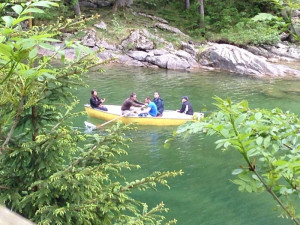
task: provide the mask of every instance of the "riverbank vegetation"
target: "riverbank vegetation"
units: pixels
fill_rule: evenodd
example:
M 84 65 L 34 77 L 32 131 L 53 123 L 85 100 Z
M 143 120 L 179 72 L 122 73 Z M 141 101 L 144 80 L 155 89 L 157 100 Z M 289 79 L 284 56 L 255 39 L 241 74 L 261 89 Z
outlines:
M 32 3 L 20 4 L 0 3 L 0 12 L 2 20 L 0 22 L 0 86 L 1 90 L 0 101 L 0 203 L 12 210 L 39 224 L 159 224 L 163 223 L 170 224 L 176 221 L 164 221 L 163 213 L 168 210 L 163 203 L 158 203 L 154 208 L 148 208 L 147 204 L 130 197 L 133 191 L 144 191 L 148 189 L 155 189 L 158 184 L 169 187 L 166 179 L 183 173 L 179 171 L 154 172 L 148 176 L 129 180 L 123 173 L 128 170 L 138 169 L 139 165 L 133 165 L 120 159 L 122 155 L 127 154 L 127 143 L 131 140 L 124 135 L 134 128 L 118 124 L 102 132 L 87 133 L 72 126 L 72 120 L 81 114 L 72 112 L 78 101 L 73 91 L 79 86 L 84 85 L 84 74 L 96 67 L 98 62 L 90 50 L 75 42 L 68 42 L 65 47 L 76 48 L 77 56 L 75 60 L 69 60 L 65 58 L 62 50 L 49 44 L 60 41 L 54 38 L 63 31 L 83 28 L 89 20 L 69 20 L 65 23 L 56 22 L 55 26 L 51 25 L 22 29 L 21 22 L 30 19 L 32 13 L 43 13 L 43 8 L 59 6 L 53 1 L 37 1 Z M 37 51 L 41 47 L 55 51 L 53 56 L 39 56 Z M 58 56 L 60 60 L 60 67 L 53 65 L 53 60 Z
M 274 44 L 280 41 L 280 34 L 285 33 L 288 40 L 299 40 L 299 28 L 297 28 L 291 19 L 294 11 L 300 8 L 299 2 L 293 1 L 262 0 L 246 1 L 243 2 L 234 0 L 222 1 L 218 0 L 206 1 L 191 0 L 181 1 L 170 0 L 166 1 L 152 0 L 136 0 L 128 7 L 120 7 L 114 11 L 114 6 L 92 9 L 81 7 L 82 14 L 89 16 L 98 13 L 103 21 L 114 28 L 108 31 L 113 41 L 119 40 L 129 34 L 133 29 L 146 28 L 155 33 L 159 33 L 163 37 L 168 37 L 170 40 L 170 35 L 166 35 L 161 31 L 152 26 L 154 22 L 138 14 L 140 12 L 159 17 L 165 19 L 172 26 L 178 28 L 183 32 L 190 36 L 187 40 L 203 43 L 208 41 L 212 42 L 227 43 L 238 45 L 251 45 Z M 60 3 L 60 10 L 53 13 L 44 14 L 48 20 L 59 15 L 74 14 L 73 7 L 68 4 Z M 173 37 L 173 42 L 177 42 L 185 37 Z M 129 0 L 120 0 L 123 5 L 127 6 Z

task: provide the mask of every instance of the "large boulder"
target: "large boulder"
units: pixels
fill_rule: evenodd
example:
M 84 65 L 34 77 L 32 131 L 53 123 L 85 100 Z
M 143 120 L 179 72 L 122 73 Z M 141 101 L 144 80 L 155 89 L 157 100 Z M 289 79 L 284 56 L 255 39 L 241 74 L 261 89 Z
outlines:
M 266 75 L 276 77 L 282 77 L 290 75 L 300 77 L 300 71 L 281 65 L 277 65 L 267 62 L 266 58 L 252 54 L 252 53 L 244 49 L 234 46 L 226 44 L 209 44 L 205 50 L 200 54 L 200 63 L 205 66 L 209 66 L 233 72 L 243 74 L 259 76 L 264 76 Z
M 82 39 L 82 44 L 84 45 L 92 48 L 92 47 L 96 46 L 97 38 L 96 34 L 96 30 L 92 28 L 91 30 L 90 28 Z
M 158 55 L 152 55 L 154 56 L 149 55 L 146 59 L 146 61 L 152 64 L 156 65 L 161 68 L 176 70 L 185 70 L 190 69 L 191 65 L 184 59 L 177 56 L 169 53 L 170 54 Z
M 121 42 L 121 45 L 124 50 L 133 49 L 142 50 L 147 51 L 145 50 L 150 50 L 154 49 L 155 45 L 153 41 L 151 40 L 152 36 L 147 30 L 143 29 L 144 30 L 136 30 L 131 33 L 130 36 Z

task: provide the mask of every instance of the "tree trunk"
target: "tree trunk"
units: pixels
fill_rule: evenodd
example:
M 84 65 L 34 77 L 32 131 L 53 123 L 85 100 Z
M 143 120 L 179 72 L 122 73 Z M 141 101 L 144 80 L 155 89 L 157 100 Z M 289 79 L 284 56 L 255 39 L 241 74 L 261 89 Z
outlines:
M 113 8 L 113 12 L 115 12 L 120 8 L 129 7 L 133 4 L 133 0 L 116 0 L 114 5 Z
M 80 4 L 79 6 L 79 1 L 77 0 L 74 4 L 74 11 L 76 16 L 79 17 L 81 15 Z
M 190 0 L 185 0 L 185 8 L 186 10 L 190 8 Z
M 200 28 L 205 28 L 204 13 L 204 0 L 199 0 L 199 7 L 200 21 Z
M 39 131 L 38 124 L 38 119 L 37 106 L 33 106 L 32 109 L 32 124 L 33 128 L 32 141 L 36 141 L 36 139 L 38 135 L 38 129 Z

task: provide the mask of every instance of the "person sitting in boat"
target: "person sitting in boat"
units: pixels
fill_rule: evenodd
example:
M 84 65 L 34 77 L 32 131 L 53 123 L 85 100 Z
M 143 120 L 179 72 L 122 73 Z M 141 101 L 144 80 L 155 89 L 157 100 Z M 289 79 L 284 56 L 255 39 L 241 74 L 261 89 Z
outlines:
M 102 104 L 105 100 L 105 98 L 101 98 L 101 100 L 98 96 L 97 91 L 93 90 L 91 91 L 90 106 L 93 108 L 99 109 L 104 111 L 108 111 L 108 109 L 104 106 Z
M 163 99 L 161 99 L 159 94 L 158 92 L 154 92 L 154 97 L 153 101 L 157 107 L 158 112 L 157 113 L 157 117 L 162 117 L 164 109 L 164 103 Z
M 176 110 L 177 112 L 184 113 L 188 115 L 192 115 L 194 114 L 192 105 L 191 104 L 189 101 L 187 96 L 183 96 L 182 99 L 182 106 L 180 110 Z
M 149 115 L 153 117 L 156 117 L 158 112 L 157 107 L 155 103 L 151 101 L 150 97 L 146 97 L 145 100 L 146 105 L 147 103 L 147 108 L 137 116 L 144 117 L 145 117 Z
M 137 96 L 136 93 L 131 93 L 129 98 L 126 99 L 123 103 L 121 107 L 122 115 L 131 116 L 136 116 L 138 115 L 136 110 L 131 108 L 132 106 L 137 107 L 143 107 L 144 105 L 145 104 L 137 100 Z

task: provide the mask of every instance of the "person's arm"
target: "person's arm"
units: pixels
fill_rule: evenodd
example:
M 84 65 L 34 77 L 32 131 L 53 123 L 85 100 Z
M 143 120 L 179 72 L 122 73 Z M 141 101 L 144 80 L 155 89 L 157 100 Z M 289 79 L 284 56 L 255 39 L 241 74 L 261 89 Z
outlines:
M 185 112 L 186 108 L 186 104 L 183 103 L 181 108 L 179 112 L 181 113 Z
M 144 105 L 144 103 L 138 101 L 140 103 L 135 102 L 137 101 L 132 100 L 131 99 L 132 106 L 137 107 L 143 107 Z
M 162 99 L 159 99 L 157 107 L 159 113 L 162 114 L 164 110 L 164 103 Z
M 133 100 L 134 103 L 140 105 L 144 105 L 144 103 L 137 100 Z

